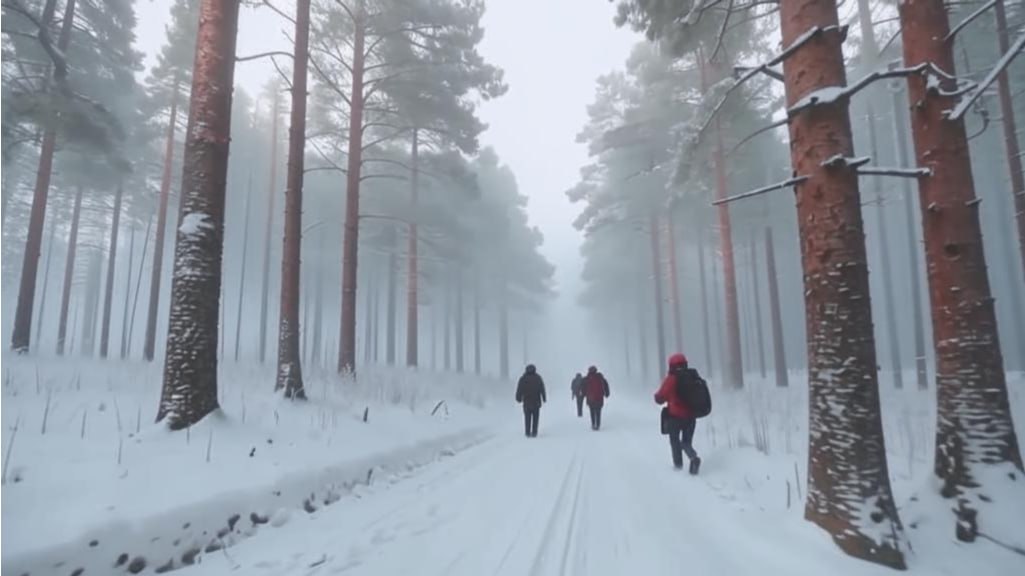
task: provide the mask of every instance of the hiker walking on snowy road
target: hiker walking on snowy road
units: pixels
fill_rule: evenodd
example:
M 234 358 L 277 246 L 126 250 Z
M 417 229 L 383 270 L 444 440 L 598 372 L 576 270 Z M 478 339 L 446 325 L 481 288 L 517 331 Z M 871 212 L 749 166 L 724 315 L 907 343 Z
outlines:
M 692 445 L 697 419 L 706 415 L 711 411 L 711 401 L 707 386 L 696 370 L 689 367 L 686 357 L 678 352 L 669 358 L 669 370 L 654 398 L 657 404 L 669 404 L 662 410 L 662 432 L 669 436 L 673 462 L 675 469 L 683 469 L 683 453 L 686 453 L 690 462 L 689 469 L 690 474 L 695 475 L 699 472 L 701 461 Z
M 533 364 L 528 364 L 524 373 L 519 380 L 516 392 L 516 401 L 523 406 L 525 426 L 525 433 L 527 437 L 536 437 L 538 432 L 538 424 L 540 407 L 547 400 L 544 383 Z
M 571 388 L 572 397 L 575 399 L 576 403 L 578 417 L 582 417 L 583 409 L 583 405 L 585 397 L 584 392 L 584 380 L 581 374 L 578 371 L 572 381 Z
M 599 431 L 601 424 L 601 413 L 604 403 L 604 399 L 609 397 L 609 384 L 603 375 L 599 372 L 595 366 L 590 366 L 584 384 L 584 393 L 590 411 L 592 430 Z

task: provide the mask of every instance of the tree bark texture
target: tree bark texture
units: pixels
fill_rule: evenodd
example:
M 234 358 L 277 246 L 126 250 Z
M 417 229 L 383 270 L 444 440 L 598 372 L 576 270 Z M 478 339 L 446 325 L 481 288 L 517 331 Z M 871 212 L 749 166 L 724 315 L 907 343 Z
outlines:
M 218 408 L 217 381 L 218 320 L 223 244 L 224 211 L 229 150 L 232 95 L 239 2 L 235 0 L 201 0 L 189 115 L 183 159 L 181 223 L 177 231 L 163 387 L 156 420 L 175 430 L 191 426 Z
M 967 139 L 963 121 L 949 121 L 944 112 L 954 106 L 953 98 L 929 87 L 924 76 L 908 77 L 912 133 L 917 163 L 932 172 L 918 179 L 937 370 L 937 415 L 935 473 L 941 483 L 941 496 L 954 500 L 955 534 L 960 541 L 972 541 L 978 536 L 979 514 L 993 495 L 982 485 L 985 469 L 1013 465 L 1011 474 L 1021 478 L 1022 461 L 1011 416 L 993 301 L 988 278 Z M 906 66 L 929 62 L 952 75 L 955 70 L 952 46 L 943 40 L 949 32 L 948 16 L 942 0 L 905 0 L 899 7 Z M 953 91 L 953 83 L 944 79 L 940 83 L 940 89 Z
M 827 99 L 792 115 L 788 124 L 793 172 L 808 179 L 795 186 L 805 291 L 809 382 L 809 437 L 808 493 L 804 517 L 825 529 L 847 554 L 896 568 L 904 568 L 902 529 L 890 488 L 881 418 L 866 252 L 856 168 L 847 162 L 831 162 L 826 160 L 853 157 L 853 143 L 846 100 Z M 780 3 L 783 46 L 791 46 L 811 30 L 819 29 L 783 63 L 786 99 L 789 108 L 818 90 L 846 86 L 842 47 L 845 32 L 838 25 L 837 4 L 829 0 L 784 0 Z

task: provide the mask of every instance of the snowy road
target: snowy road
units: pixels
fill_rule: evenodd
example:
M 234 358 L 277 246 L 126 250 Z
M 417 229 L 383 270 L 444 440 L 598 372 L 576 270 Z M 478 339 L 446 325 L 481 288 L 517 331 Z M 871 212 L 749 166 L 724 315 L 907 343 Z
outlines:
M 542 410 L 540 438 L 523 438 L 519 413 L 511 409 L 508 422 L 493 439 L 389 484 L 383 482 L 358 498 L 349 498 L 309 516 L 298 512 L 283 527 L 268 529 L 221 554 L 205 555 L 202 564 L 181 572 L 190 576 L 236 573 L 263 575 L 351 574 L 356 575 L 595 575 L 642 574 L 819 575 L 844 570 L 844 574 L 881 574 L 887 571 L 841 557 L 826 536 L 789 515 L 767 512 L 724 489 L 717 477 L 730 473 L 728 458 L 706 450 L 702 477 L 691 477 L 671 469 L 667 443 L 658 435 L 656 406 L 613 404 L 607 408 L 603 431 L 591 432 L 585 418 L 577 420 L 567 401 Z

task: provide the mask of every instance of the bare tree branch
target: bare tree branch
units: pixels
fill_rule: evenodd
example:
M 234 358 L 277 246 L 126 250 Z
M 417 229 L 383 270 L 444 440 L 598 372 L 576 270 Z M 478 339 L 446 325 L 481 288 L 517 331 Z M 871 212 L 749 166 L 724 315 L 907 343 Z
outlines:
M 277 56 L 284 56 L 290 58 L 294 58 L 293 54 L 282 51 L 272 51 L 245 56 L 236 56 L 236 62 L 244 62 Z
M 777 190 L 795 186 L 807 180 L 809 176 L 799 176 L 785 181 L 774 184 L 747 192 L 711 202 L 713 206 L 724 204 L 756 196 Z
M 974 12 L 970 14 L 963 20 L 950 30 L 950 31 L 943 40 L 947 42 L 952 40 L 958 32 L 959 32 L 970 23 L 981 15 L 995 6 L 997 0 L 990 0 Z
M 956 121 L 961 119 L 968 109 L 1011 63 L 1022 51 L 1025 46 L 1025 32 L 1022 32 L 1007 53 L 998 62 L 981 83 L 977 85 L 967 98 L 963 99 L 947 116 L 947 119 Z
M 857 172 L 859 176 L 866 176 L 870 175 L 877 176 L 886 176 L 912 178 L 931 176 L 933 171 L 929 168 L 907 168 L 885 167 L 869 167 L 865 168 L 858 168 Z

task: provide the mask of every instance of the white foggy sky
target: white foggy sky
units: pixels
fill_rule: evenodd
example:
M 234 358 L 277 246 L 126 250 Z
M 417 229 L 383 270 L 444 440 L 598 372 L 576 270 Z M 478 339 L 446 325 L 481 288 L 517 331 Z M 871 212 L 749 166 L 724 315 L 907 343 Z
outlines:
M 544 327 L 539 325 L 536 337 L 562 345 L 557 354 L 543 342 L 531 345 L 532 352 L 550 352 L 536 359 L 540 369 L 548 364 L 551 376 L 560 380 L 565 372 L 598 362 L 596 350 L 587 350 L 585 316 L 574 306 L 580 274 L 579 235 L 570 225 L 580 208 L 571 205 L 563 193 L 577 180 L 579 169 L 588 161 L 585 147 L 574 140 L 586 119 L 586 105 L 593 99 L 595 77 L 622 66 L 632 45 L 641 38 L 630 31 L 616 29 L 612 21 L 615 6 L 606 0 L 486 0 L 485 35 L 480 49 L 486 60 L 503 68 L 510 91 L 501 98 L 481 105 L 480 116 L 490 126 L 481 138 L 481 146 L 492 146 L 515 173 L 521 193 L 529 197 L 528 212 L 531 224 L 538 226 L 546 237 L 542 251 L 555 266 L 558 300 L 550 305 Z M 237 53 L 243 55 L 290 48 L 283 33 L 291 25 L 267 9 L 242 8 Z M 137 4 L 139 49 L 147 53 L 147 66 L 165 40 L 164 27 L 172 0 L 143 0 Z M 276 72 L 268 61 L 238 63 L 235 82 L 256 96 L 268 77 Z M 514 346 L 513 365 L 520 361 Z M 286 1 L 279 4 L 283 9 L 292 3 Z M 578 343 L 566 349 L 568 341 Z

